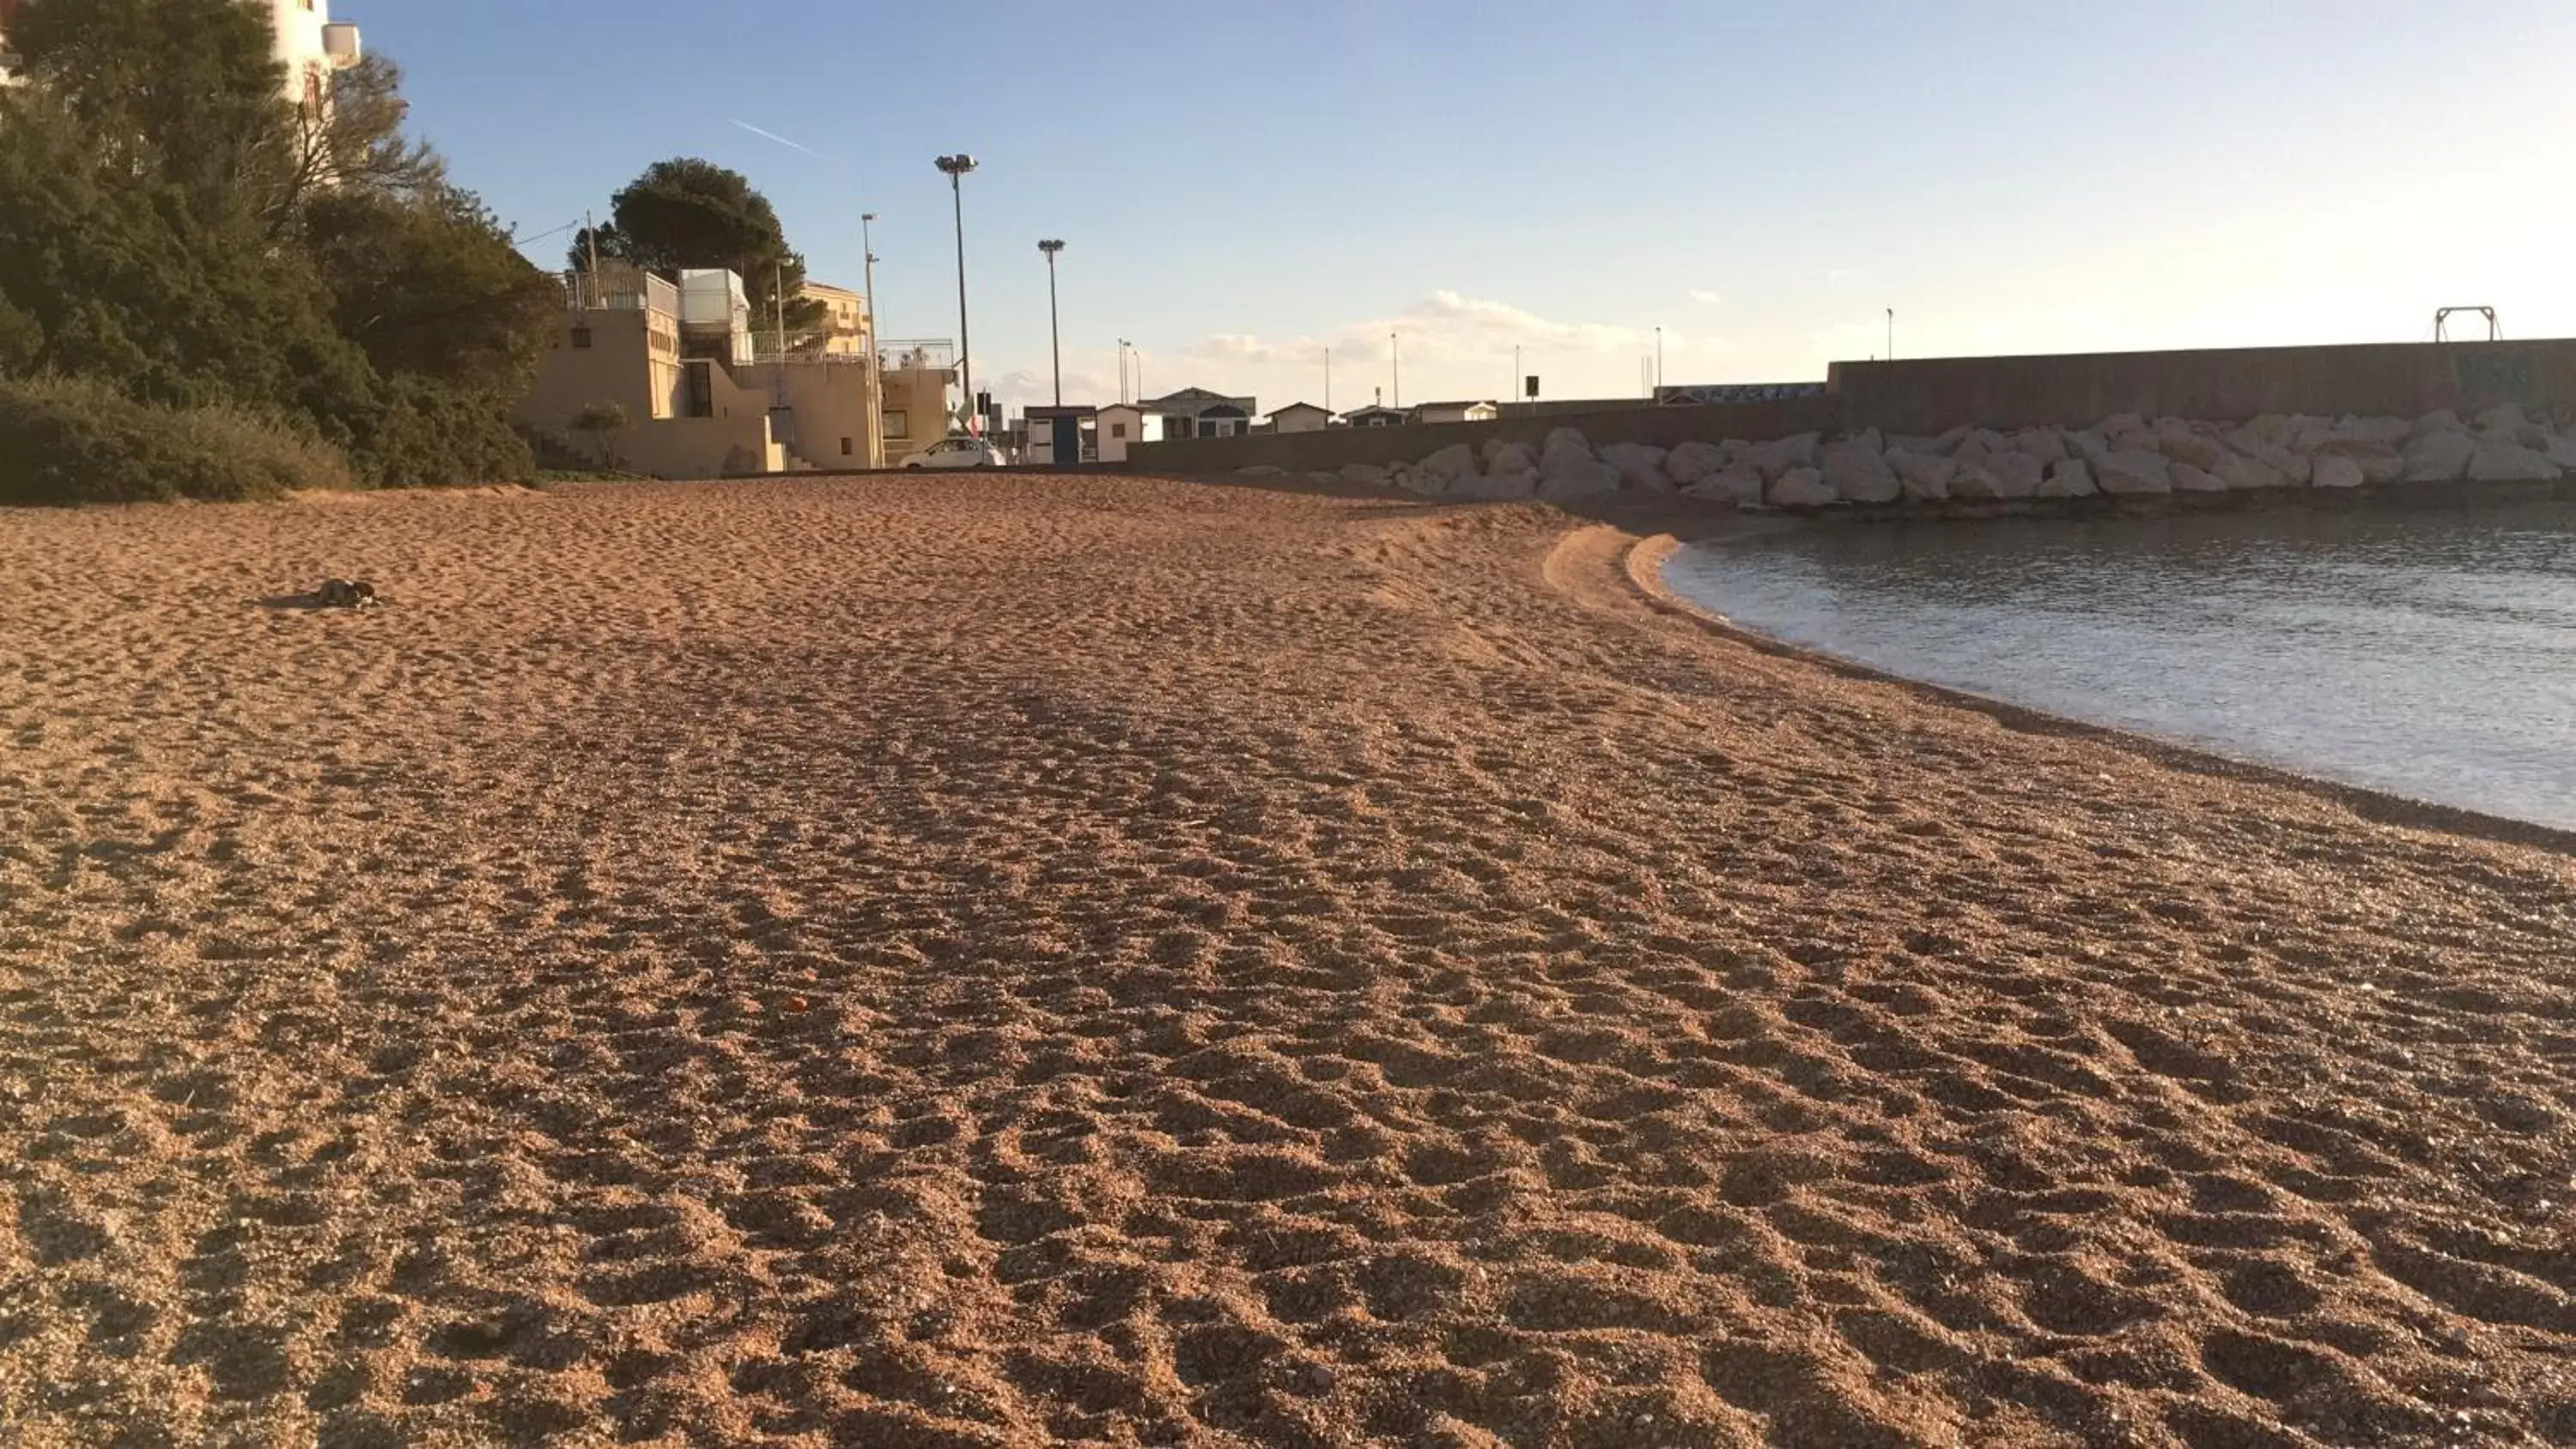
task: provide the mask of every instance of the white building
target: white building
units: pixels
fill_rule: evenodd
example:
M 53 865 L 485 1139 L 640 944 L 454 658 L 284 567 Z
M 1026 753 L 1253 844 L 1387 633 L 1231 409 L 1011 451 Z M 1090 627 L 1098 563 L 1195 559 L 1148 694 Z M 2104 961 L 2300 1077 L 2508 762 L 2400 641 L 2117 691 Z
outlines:
M 1284 433 L 1322 431 L 1330 425 L 1333 416 L 1326 408 L 1300 401 L 1275 410 L 1268 417 L 1273 432 Z
M 355 64 L 361 55 L 359 27 L 352 23 L 333 23 L 328 16 L 328 0 L 267 0 L 275 40 L 274 52 L 287 68 L 282 90 L 289 101 L 318 110 L 328 92 L 328 72 Z M 0 85 L 14 80 L 15 62 L 5 35 L 8 24 L 25 5 L 27 0 L 0 0 Z
M 1420 404 L 1412 410 L 1410 422 L 1422 424 L 1491 421 L 1500 414 L 1497 405 L 1489 400 L 1467 400 Z
M 359 28 L 353 23 L 335 23 L 330 20 L 328 0 L 268 0 L 276 39 L 276 54 L 287 68 L 285 87 L 289 100 L 318 111 L 328 90 L 328 72 L 354 65 L 361 56 Z
M 1119 403 L 1100 407 L 1095 416 L 1096 456 L 1099 463 L 1125 462 L 1130 445 L 1139 442 L 1161 441 L 1164 437 L 1164 416 L 1137 404 Z

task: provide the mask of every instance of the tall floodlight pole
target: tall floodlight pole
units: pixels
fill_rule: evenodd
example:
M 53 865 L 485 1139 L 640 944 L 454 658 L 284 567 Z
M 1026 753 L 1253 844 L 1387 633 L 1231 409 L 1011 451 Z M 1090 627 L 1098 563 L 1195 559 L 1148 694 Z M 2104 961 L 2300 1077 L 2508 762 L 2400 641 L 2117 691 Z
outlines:
M 1328 415 L 1328 422 L 1331 412 L 1331 348 L 1327 346 L 1323 350 L 1324 368 L 1323 406 Z
M 959 365 L 969 434 L 979 434 L 980 430 L 976 423 L 975 398 L 971 375 L 971 352 L 968 333 L 967 291 L 962 229 L 962 176 L 977 167 L 973 156 L 962 153 L 937 157 L 935 164 L 952 181 L 952 199 L 955 224 L 960 317 L 959 328 Z
M 1130 345 L 1128 339 L 1120 338 L 1117 340 L 1117 353 L 1119 369 L 1119 402 L 1124 403 L 1130 401 L 1128 394 L 1128 369 L 1127 356 Z
M 1390 355 L 1392 406 L 1401 408 L 1400 367 L 1400 350 L 1397 332 L 1390 331 Z
M 1886 312 L 1887 320 L 1887 357 L 1892 363 L 1894 359 L 1893 346 L 1893 310 L 1891 306 Z
M 1054 374 L 1054 401 L 1057 406 L 1062 406 L 1060 337 L 1056 295 L 1056 256 L 1065 248 L 1065 242 L 1059 239 L 1043 239 L 1036 244 L 1046 258 L 1049 273 L 1051 345 Z
M 877 259 L 873 253 L 870 227 L 880 214 L 873 212 L 862 212 L 864 286 L 872 341 L 876 331 L 877 319 L 873 301 L 873 264 Z
M 1659 395 L 1664 379 L 1664 363 L 1663 328 L 1659 324 L 1655 328 L 1656 345 L 1654 383 L 1655 390 Z

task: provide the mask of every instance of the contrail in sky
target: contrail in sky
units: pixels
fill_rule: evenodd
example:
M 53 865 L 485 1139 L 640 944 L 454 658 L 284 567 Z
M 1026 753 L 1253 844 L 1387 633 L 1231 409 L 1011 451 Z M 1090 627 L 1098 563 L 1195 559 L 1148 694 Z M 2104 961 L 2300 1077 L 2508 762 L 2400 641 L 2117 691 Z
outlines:
M 833 158 L 800 143 L 737 118 L 728 118 L 733 125 L 767 139 L 818 159 L 829 160 Z

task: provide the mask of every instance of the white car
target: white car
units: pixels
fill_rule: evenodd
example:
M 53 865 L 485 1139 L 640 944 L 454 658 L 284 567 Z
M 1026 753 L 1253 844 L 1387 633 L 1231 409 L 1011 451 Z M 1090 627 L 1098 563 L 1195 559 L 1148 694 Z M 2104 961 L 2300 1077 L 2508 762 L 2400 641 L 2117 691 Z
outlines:
M 987 439 L 967 436 L 953 436 L 903 458 L 900 465 L 904 469 L 965 469 L 1003 466 L 1005 461 L 999 449 Z

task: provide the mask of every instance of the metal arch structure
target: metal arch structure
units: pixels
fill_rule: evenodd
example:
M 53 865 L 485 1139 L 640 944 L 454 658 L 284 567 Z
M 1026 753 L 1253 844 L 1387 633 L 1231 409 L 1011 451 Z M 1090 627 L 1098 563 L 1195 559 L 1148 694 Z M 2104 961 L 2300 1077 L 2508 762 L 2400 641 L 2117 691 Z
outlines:
M 2447 306 L 2436 309 L 2434 325 L 2434 339 L 2437 343 L 2448 341 L 2447 328 L 2448 318 L 2455 313 L 2475 313 L 2484 316 L 2487 328 L 2487 340 L 2491 342 L 2502 340 L 2496 309 L 2491 306 Z

